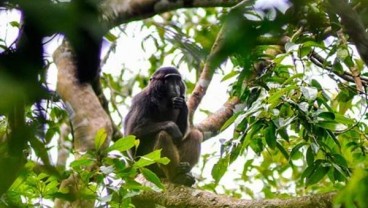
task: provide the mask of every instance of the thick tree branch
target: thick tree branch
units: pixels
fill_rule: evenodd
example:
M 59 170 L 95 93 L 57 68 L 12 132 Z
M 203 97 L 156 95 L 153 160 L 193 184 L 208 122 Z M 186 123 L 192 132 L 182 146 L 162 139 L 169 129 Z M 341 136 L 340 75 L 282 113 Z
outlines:
M 166 191 L 159 193 L 152 191 L 146 191 L 133 199 L 143 208 L 152 207 L 153 204 L 158 204 L 167 207 L 180 207 L 203 208 L 221 208 L 225 207 L 238 208 L 246 208 L 261 207 L 265 208 L 269 207 L 276 208 L 296 208 L 294 207 L 303 208 L 333 208 L 333 199 L 336 194 L 334 193 L 329 193 L 307 196 L 291 198 L 282 200 L 278 199 L 258 200 L 251 200 L 237 199 L 204 191 L 199 191 L 197 189 L 165 183 Z
M 210 53 L 202 71 L 199 80 L 196 85 L 192 93 L 187 102 L 189 111 L 189 120 L 192 126 L 193 124 L 193 118 L 194 114 L 200 103 L 205 95 L 210 83 L 211 83 L 213 76 L 216 70 L 223 61 L 227 58 L 228 54 L 225 54 L 223 51 L 225 47 L 225 31 L 228 27 L 224 26 L 219 33 L 213 45 Z
M 342 25 L 343 25 L 350 37 L 352 41 L 356 46 L 359 53 L 366 65 L 368 65 L 368 34 L 360 17 L 357 12 L 350 7 L 348 3 L 344 0 L 329 0 L 329 1 L 331 5 L 331 9 L 338 14 L 341 18 Z
M 162 0 L 129 0 L 131 1 L 123 0 L 107 0 L 102 3 L 103 19 L 108 21 L 112 26 L 116 26 L 124 23 L 131 22 L 131 21 L 144 19 L 161 13 L 182 8 L 211 7 L 230 7 L 236 5 L 243 0 L 176 0 L 172 1 Z
M 54 53 L 53 57 L 58 69 L 57 91 L 60 96 L 66 105 L 67 109 L 69 112 L 73 127 L 74 135 L 74 147 L 77 152 L 84 152 L 88 150 L 92 150 L 95 148 L 94 139 L 97 132 L 101 129 L 105 129 L 107 136 L 105 146 L 107 146 L 111 138 L 112 128 L 111 120 L 102 107 L 90 84 L 86 83 L 81 84 L 76 77 L 76 67 L 73 54 L 69 45 L 65 41 Z
M 240 100 L 238 97 L 232 97 L 227 101 L 226 101 L 222 107 L 214 113 L 204 120 L 197 125 L 196 126 L 203 134 L 204 136 L 203 141 L 205 141 L 210 138 L 217 135 L 219 131 L 223 125 L 234 113 L 240 109 L 244 109 L 243 108 L 238 106 L 241 105 Z
M 58 140 L 58 153 L 56 165 L 59 168 L 65 169 L 67 159 L 70 153 L 71 143 L 68 139 L 68 135 L 71 133 L 71 129 L 69 125 L 65 122 L 60 126 L 60 136 Z
M 57 91 L 64 102 L 70 115 L 74 137 L 74 143 L 73 147 L 76 153 L 76 157 L 78 157 L 85 152 L 95 150 L 95 139 L 97 132 L 103 129 L 106 133 L 107 138 L 101 148 L 107 147 L 111 139 L 112 131 L 112 124 L 110 118 L 106 112 L 105 112 L 90 83 L 80 83 L 76 75 L 77 71 L 77 67 L 75 61 L 75 57 L 68 43 L 65 40 L 62 45 L 54 52 L 53 57 L 55 63 L 58 69 L 57 86 Z M 75 200 L 71 202 L 59 199 L 55 199 L 55 207 L 94 207 L 94 200 L 83 200 L 78 197 L 82 186 L 78 175 L 73 174 L 67 179 L 63 180 L 60 186 L 61 190 L 66 191 L 73 196 L 74 196 Z

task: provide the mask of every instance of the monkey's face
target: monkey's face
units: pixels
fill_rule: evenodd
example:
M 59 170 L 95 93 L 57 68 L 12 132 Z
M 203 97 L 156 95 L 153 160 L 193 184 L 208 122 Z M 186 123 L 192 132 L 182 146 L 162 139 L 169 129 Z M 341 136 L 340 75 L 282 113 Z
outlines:
M 182 82 L 181 76 L 178 74 L 167 74 L 165 77 L 164 81 L 164 85 L 166 89 L 166 93 L 169 98 L 181 97 L 182 96 L 182 89 L 184 86 Z

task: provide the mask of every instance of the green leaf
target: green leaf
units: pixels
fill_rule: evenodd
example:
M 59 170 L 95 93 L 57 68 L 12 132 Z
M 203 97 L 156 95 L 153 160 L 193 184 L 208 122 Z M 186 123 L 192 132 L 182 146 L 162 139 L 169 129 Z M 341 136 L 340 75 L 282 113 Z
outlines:
M 109 32 L 105 34 L 105 38 L 111 42 L 115 42 L 117 39 L 117 37 L 113 34 L 110 32 Z
M 302 44 L 304 48 L 305 47 L 317 47 L 323 49 L 326 47 L 322 44 L 314 41 L 307 41 Z
M 160 150 L 156 150 L 150 153 L 140 157 L 140 159 L 136 162 L 133 165 L 134 168 L 140 168 L 151 165 L 155 163 L 161 163 L 165 165 L 169 163 L 169 159 L 167 158 L 161 158 L 161 148 Z
M 107 137 L 106 129 L 102 128 L 98 130 L 95 137 L 95 148 L 96 150 L 100 150 L 100 149 L 105 142 Z
M 20 28 L 20 26 L 19 22 L 15 21 L 12 21 L 8 23 L 13 27 Z
M 287 80 L 282 83 L 282 85 L 285 85 L 283 86 L 290 84 L 296 79 L 301 79 L 305 76 L 304 73 L 298 73 L 288 78 Z
M 164 187 L 159 178 L 155 173 L 150 170 L 146 168 L 140 168 L 140 170 L 143 175 L 146 179 L 154 184 L 161 189 L 164 189 Z
M 288 94 L 288 92 L 294 89 L 299 88 L 295 85 L 290 85 L 292 86 L 289 86 L 285 88 L 283 88 L 270 95 L 270 98 L 269 96 L 268 101 L 270 104 L 271 105 L 270 108 L 273 108 L 280 104 L 280 100 L 279 99 L 283 96 L 287 94 Z
M 338 123 L 335 121 L 318 121 L 320 122 L 316 123 L 316 127 L 317 126 L 330 130 L 334 131 L 337 130 L 337 127 L 339 123 Z
M 306 186 L 312 185 L 318 182 L 323 179 L 324 176 L 328 173 L 329 169 L 329 167 L 325 167 L 321 165 L 320 165 L 315 168 L 310 176 L 307 176 L 306 181 Z
M 221 81 L 225 81 L 239 74 L 240 73 L 234 70 L 232 70 L 232 71 L 224 76 L 223 77 Z
M 333 164 L 334 171 L 333 172 L 333 176 L 335 181 L 341 181 L 339 182 L 346 181 L 347 178 L 347 174 L 342 170 L 342 168 L 335 164 Z
M 275 126 L 271 124 L 272 125 L 270 125 L 266 128 L 265 128 L 264 132 L 265 130 L 265 137 L 267 145 L 272 149 L 275 149 L 276 145 L 276 139 Z
M 318 89 L 318 90 L 322 90 L 322 86 L 321 85 L 317 80 L 313 79 L 312 78 L 311 85 L 312 86 Z
M 74 168 L 79 168 L 88 167 L 94 164 L 94 159 L 89 157 L 85 155 L 80 158 L 71 162 L 70 167 L 76 169 Z
M 318 117 L 322 118 L 326 120 L 335 120 L 335 114 L 331 112 L 323 112 L 319 114 L 318 113 Z
M 166 165 L 170 162 L 170 158 L 169 160 L 167 157 L 163 157 L 157 160 L 156 161 L 156 162 L 161 164 Z
M 283 139 L 288 142 L 289 142 L 289 136 L 286 130 L 286 128 L 279 128 L 277 131 L 277 132 L 281 137 Z
M 343 74 L 344 72 L 344 71 L 343 67 L 339 61 L 335 62 L 334 61 L 333 67 L 333 71 L 339 74 Z
M 338 48 L 336 55 L 338 59 L 343 60 L 344 60 L 349 56 L 349 52 L 347 48 L 343 47 L 342 48 Z
M 285 54 L 281 54 L 277 56 L 277 57 L 273 59 L 274 63 L 277 65 L 281 64 L 282 61 L 289 56 L 286 52 Z
M 290 158 L 289 154 L 288 153 L 282 145 L 278 142 L 276 142 L 276 146 L 287 160 L 291 159 Z
M 292 159 L 294 155 L 298 152 L 301 152 L 299 151 L 300 149 L 301 148 L 306 145 L 308 145 L 308 144 L 307 142 L 303 142 L 298 144 L 294 147 L 293 147 L 290 153 L 290 159 Z
M 107 148 L 107 152 L 109 152 L 115 150 L 122 152 L 126 151 L 130 149 L 135 146 L 138 141 L 136 141 L 135 136 L 131 135 L 129 135 L 122 138 L 121 138 L 114 143 L 114 144 Z
M 138 161 L 133 164 L 133 167 L 137 168 L 141 168 L 156 163 L 156 159 L 157 161 L 161 156 L 161 150 L 156 150 L 148 154 L 141 156 Z
M 338 145 L 339 148 L 341 148 L 341 145 L 339 141 L 336 137 L 334 133 L 330 130 L 327 130 L 328 135 L 330 136 L 335 143 L 337 145 Z
M 300 59 L 301 58 L 302 58 L 306 56 L 310 53 L 311 49 L 311 47 L 300 47 L 298 51 Z
M 47 129 L 45 136 L 46 143 L 49 143 L 52 139 L 54 135 L 58 132 L 58 128 L 52 127 L 51 127 Z
M 223 125 L 220 130 L 220 132 L 224 131 L 226 129 L 231 125 L 233 124 L 236 119 L 240 114 L 240 112 L 233 114 Z
M 313 163 L 312 165 L 307 167 L 303 172 L 301 176 L 302 179 L 304 179 L 311 175 L 314 169 L 315 169 L 315 165 Z
M 311 166 L 314 162 L 314 154 L 311 146 L 309 147 L 308 148 L 306 154 L 306 159 L 308 166 Z
M 344 157 L 342 155 L 338 154 L 332 154 L 333 159 L 334 163 L 335 163 L 340 166 L 346 168 L 348 168 L 348 164 Z
M 220 160 L 214 165 L 212 169 L 211 174 L 214 179 L 216 184 L 218 184 L 218 183 L 222 177 L 226 172 L 228 168 L 229 164 L 229 156 L 225 156 L 224 158 L 220 158 Z
M 338 123 L 346 125 L 353 125 L 355 123 L 353 119 L 348 118 L 340 114 L 335 114 L 335 118 L 334 120 Z

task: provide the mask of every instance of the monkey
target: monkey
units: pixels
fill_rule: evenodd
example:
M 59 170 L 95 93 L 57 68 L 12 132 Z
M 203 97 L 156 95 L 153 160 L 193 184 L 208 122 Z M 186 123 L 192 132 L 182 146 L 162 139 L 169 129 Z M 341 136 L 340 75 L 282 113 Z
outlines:
M 153 165 L 148 167 L 160 177 L 166 178 L 171 182 L 182 185 L 191 186 L 195 183 L 195 179 L 190 172 L 192 168 L 198 161 L 200 155 L 201 145 L 203 134 L 198 130 L 193 128 L 189 128 L 188 113 L 188 108 L 185 101 L 185 97 L 186 87 L 178 70 L 174 67 L 161 67 L 153 74 L 148 85 L 139 93 L 133 97 L 132 105 L 124 121 L 124 129 L 125 135 L 134 135 L 140 140 L 140 144 L 137 149 L 132 150 L 134 156 L 138 157 L 161 148 L 161 155 L 170 159 L 169 165 Z

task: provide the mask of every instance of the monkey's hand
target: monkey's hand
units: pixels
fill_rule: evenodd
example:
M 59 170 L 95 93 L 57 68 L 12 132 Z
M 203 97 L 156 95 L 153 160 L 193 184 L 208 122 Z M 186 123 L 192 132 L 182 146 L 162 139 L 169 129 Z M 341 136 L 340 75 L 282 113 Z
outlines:
M 181 109 L 185 104 L 185 100 L 183 96 L 179 96 L 181 97 L 173 97 L 172 100 L 172 104 L 174 109 Z
M 173 122 L 171 122 L 171 121 L 167 123 L 165 127 L 165 131 L 167 131 L 168 135 L 169 133 L 172 138 L 174 143 L 175 144 L 179 144 L 181 141 L 182 143 L 183 135 L 180 130 L 178 126 Z
M 190 172 L 192 168 L 188 162 L 180 162 L 178 166 L 178 172 L 181 173 L 188 173 Z

